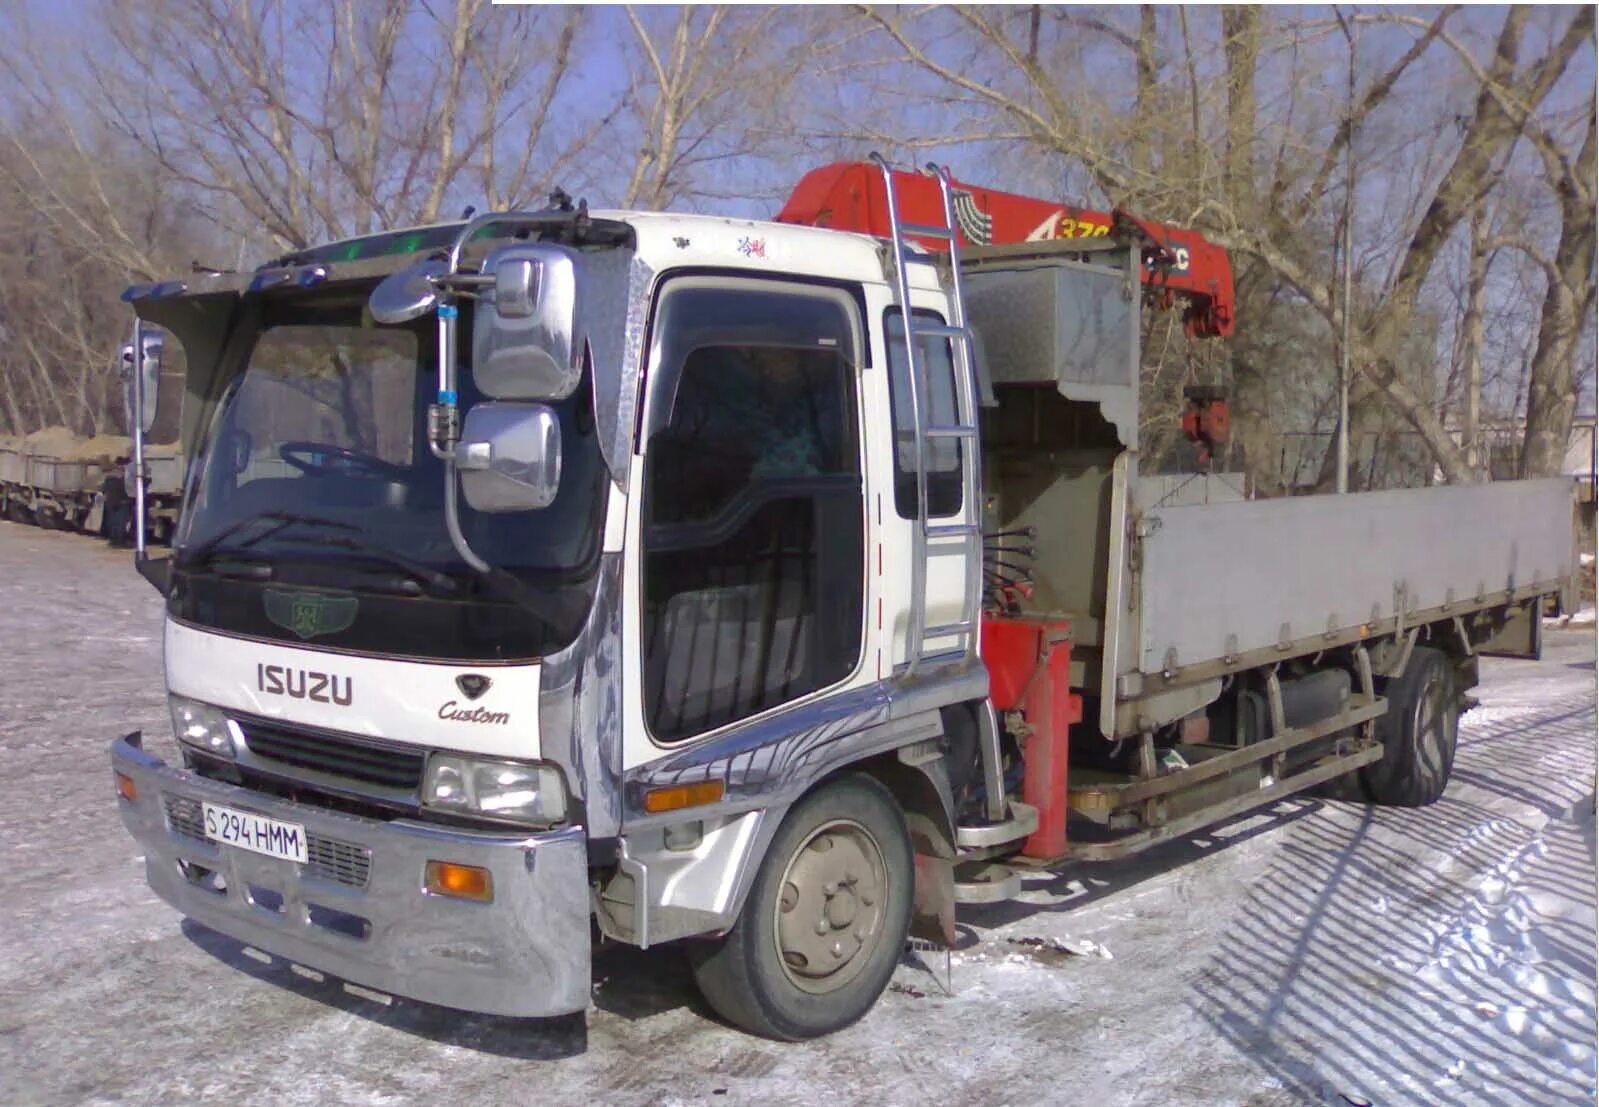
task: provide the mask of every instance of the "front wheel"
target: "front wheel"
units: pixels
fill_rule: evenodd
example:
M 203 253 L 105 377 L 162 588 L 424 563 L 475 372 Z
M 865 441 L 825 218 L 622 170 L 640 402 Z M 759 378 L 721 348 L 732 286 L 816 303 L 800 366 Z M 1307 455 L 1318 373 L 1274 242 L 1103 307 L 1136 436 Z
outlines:
M 697 944 L 691 955 L 697 984 L 707 1001 L 724 1018 L 749 1032 L 782 1040 L 799 1040 L 829 1033 L 855 1022 L 870 1008 L 889 982 L 909 930 L 913 893 L 913 856 L 905 820 L 891 794 L 873 778 L 856 774 L 834 780 L 801 799 L 788 814 L 769 847 L 737 923 L 721 940 Z

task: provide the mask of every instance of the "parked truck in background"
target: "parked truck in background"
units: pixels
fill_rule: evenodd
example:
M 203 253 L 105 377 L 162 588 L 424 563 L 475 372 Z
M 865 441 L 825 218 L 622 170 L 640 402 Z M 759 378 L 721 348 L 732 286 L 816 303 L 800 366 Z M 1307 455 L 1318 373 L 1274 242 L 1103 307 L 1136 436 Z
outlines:
M 49 426 L 21 436 L 0 437 L 0 518 L 48 529 L 103 534 L 117 542 L 121 536 L 107 532 L 107 500 L 130 496 L 135 482 L 128 475 L 134 445 L 130 437 L 112 434 L 80 435 L 63 426 Z M 182 393 L 181 361 L 177 371 L 168 366 L 168 388 L 155 388 L 162 364 L 162 338 L 158 329 L 145 331 L 140 369 L 152 383 L 150 397 L 167 396 L 158 414 L 153 407 L 147 431 L 155 440 L 143 442 L 144 467 L 145 524 L 149 540 L 166 544 L 175 529 L 184 462 L 177 441 L 177 413 Z M 118 368 L 127 394 L 134 370 L 133 345 L 122 344 Z M 131 393 L 124 396 L 131 426 Z
M 134 482 L 128 476 L 132 447 L 131 437 L 116 435 L 80 436 L 58 426 L 26 436 L 0 438 L 0 518 L 48 529 L 104 535 L 105 490 L 110 479 L 131 490 Z M 145 518 L 149 541 L 165 545 L 175 530 L 184 460 L 175 442 L 146 445 L 145 484 L 148 506 Z
M 104 476 L 117 470 L 117 458 L 131 447 L 128 440 L 107 435 L 85 439 L 60 426 L 40 429 L 28 435 L 0 439 L 0 516 L 15 522 L 29 523 L 45 529 L 75 530 L 94 529 L 89 523 Z
M 1006 196 L 876 164 L 833 166 L 801 185 L 783 223 L 555 206 L 349 240 L 276 259 L 257 270 L 130 288 L 137 328 L 163 327 L 186 351 L 181 444 L 191 460 L 172 557 L 136 561 L 165 597 L 165 670 L 182 765 L 163 764 L 131 733 L 110 752 L 122 820 L 144 849 L 150 887 L 185 915 L 266 952 L 383 992 L 501 1016 L 548 1016 L 586 1008 L 593 940 L 683 947 L 710 1005 L 739 1027 L 781 1039 L 822 1035 L 861 1017 L 885 987 L 909 935 L 952 942 L 958 904 L 1013 896 L 1027 869 L 1114 858 L 1321 784 L 1376 803 L 1429 804 L 1448 782 L 1459 716 L 1483 655 L 1537 656 L 1541 604 L 1574 570 L 1571 491 L 1564 481 L 1177 506 L 1139 492 L 1138 325 L 1144 304 L 1181 306 L 1197 334 L 1233 326 L 1226 259 L 1185 292 L 1174 232 L 1115 213 L 1102 233 L 1060 237 L 1068 213 L 1003 233 Z

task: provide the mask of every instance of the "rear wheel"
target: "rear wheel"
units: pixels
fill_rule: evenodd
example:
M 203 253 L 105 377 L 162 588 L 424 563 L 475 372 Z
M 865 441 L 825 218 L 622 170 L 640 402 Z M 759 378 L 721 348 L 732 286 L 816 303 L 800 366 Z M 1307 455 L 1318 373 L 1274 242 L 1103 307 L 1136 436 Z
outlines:
M 871 777 L 851 775 L 822 786 L 793 806 L 770 845 L 737 923 L 722 939 L 694 947 L 692 958 L 696 980 L 704 997 L 719 1014 L 742 1029 L 767 1037 L 791 1040 L 825 1035 L 857 1020 L 872 1006 L 889 981 L 908 933 L 913 892 L 913 857 L 905 821 L 891 794 Z
M 1361 769 L 1361 786 L 1368 800 L 1381 805 L 1424 806 L 1440 798 L 1448 782 L 1456 749 L 1458 725 L 1458 707 L 1453 668 L 1447 655 L 1435 649 L 1420 646 L 1413 651 L 1403 675 L 1389 682 L 1384 694 L 1389 700 L 1389 711 L 1378 723 L 1377 731 L 1384 745 L 1383 758 Z

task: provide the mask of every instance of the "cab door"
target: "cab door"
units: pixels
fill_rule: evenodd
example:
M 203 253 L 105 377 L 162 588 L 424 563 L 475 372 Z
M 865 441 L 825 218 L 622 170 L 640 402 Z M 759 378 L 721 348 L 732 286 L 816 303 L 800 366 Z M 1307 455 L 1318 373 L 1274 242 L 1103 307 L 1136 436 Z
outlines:
M 860 679 L 865 613 L 865 515 L 859 393 L 862 331 L 856 302 L 841 290 L 774 280 L 725 277 L 682 277 L 667 283 L 658 301 L 642 433 L 641 475 L 630 510 L 630 641 L 638 643 L 629 683 L 642 734 L 627 736 L 625 763 L 630 767 L 754 717 L 783 709 Z

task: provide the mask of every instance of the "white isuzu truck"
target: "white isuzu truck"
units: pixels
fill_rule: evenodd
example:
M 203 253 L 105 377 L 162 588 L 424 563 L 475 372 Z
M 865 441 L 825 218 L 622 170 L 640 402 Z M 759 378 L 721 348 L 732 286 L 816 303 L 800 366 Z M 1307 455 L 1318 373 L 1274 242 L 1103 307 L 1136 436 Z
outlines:
M 165 598 L 165 671 L 181 765 L 163 764 L 131 733 L 110 754 L 122 819 L 144 850 L 150 887 L 184 915 L 271 954 L 386 993 L 479 1012 L 540 1017 L 584 1010 L 595 941 L 682 946 L 711 1005 L 737 1026 L 782 1039 L 818 1036 L 859 1018 L 885 987 L 910 934 L 951 941 L 957 904 L 1009 897 L 1027 868 L 1116 857 L 1299 790 L 1324 785 L 1377 803 L 1430 803 L 1448 780 L 1458 717 L 1483 652 L 1537 655 L 1541 607 L 1573 571 L 1571 491 L 1562 481 L 1174 507 L 1138 494 L 1137 387 L 1140 307 L 1186 259 L 1136 219 L 1084 237 L 993 243 L 983 203 L 943 174 L 893 174 L 882 164 L 861 169 L 887 222 L 883 237 L 812 226 L 554 206 L 334 243 L 253 270 L 130 288 L 138 350 L 153 327 L 184 347 L 184 492 L 172 556 L 135 562 Z M 158 366 L 134 379 L 133 410 L 150 413 Z

